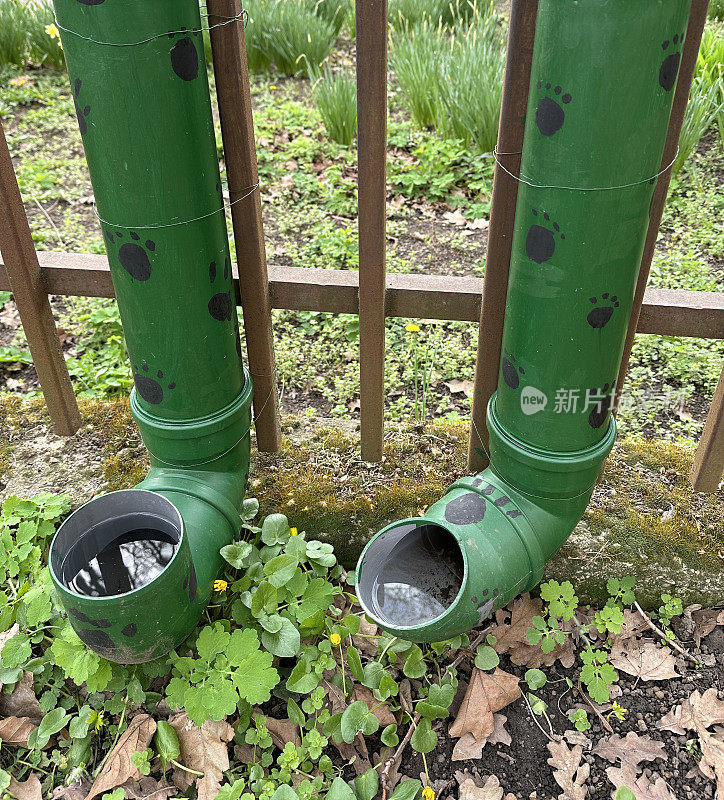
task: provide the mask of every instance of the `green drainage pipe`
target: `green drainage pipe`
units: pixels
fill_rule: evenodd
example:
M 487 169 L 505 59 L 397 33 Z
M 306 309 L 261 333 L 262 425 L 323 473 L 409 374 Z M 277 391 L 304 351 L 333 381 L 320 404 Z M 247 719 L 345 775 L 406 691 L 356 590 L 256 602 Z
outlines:
M 459 481 L 421 517 L 394 523 L 377 534 L 363 551 L 357 569 L 357 593 L 364 610 L 385 630 L 412 641 L 439 641 L 470 629 L 493 611 L 540 582 L 546 561 L 561 547 L 585 511 L 601 467 L 615 440 L 615 424 L 609 413 L 647 229 L 649 209 L 662 156 L 691 0 L 541 0 L 539 7 L 510 272 L 498 391 L 489 404 L 490 467 L 478 476 Z
M 73 98 L 91 176 L 134 377 L 131 408 L 151 457 L 150 475 L 135 489 L 100 496 L 74 513 L 60 529 L 52 545 L 49 559 L 52 579 L 78 635 L 103 657 L 125 663 L 144 662 L 162 655 L 183 641 L 197 624 L 221 567 L 219 549 L 237 536 L 249 462 L 251 381 L 242 364 L 228 243 L 197 0 L 56 0 L 55 7 L 69 71 Z

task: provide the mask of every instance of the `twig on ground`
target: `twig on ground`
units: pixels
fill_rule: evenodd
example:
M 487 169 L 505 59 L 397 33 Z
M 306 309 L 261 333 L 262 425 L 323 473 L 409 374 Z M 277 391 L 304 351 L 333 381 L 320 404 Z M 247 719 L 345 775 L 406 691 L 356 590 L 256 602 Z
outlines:
M 467 655 L 474 655 L 477 647 L 484 639 L 491 626 L 487 626 L 476 638 L 470 645 L 469 648 L 462 650 L 458 655 L 448 666 L 445 671 L 445 675 L 452 669 L 456 667 Z
M 579 680 L 577 688 L 579 692 L 585 701 L 598 717 L 603 727 L 610 733 L 614 733 L 614 730 L 608 721 L 599 710 L 584 690 L 580 681 Z
M 663 631 L 654 624 L 650 617 L 641 607 L 637 600 L 633 604 L 648 627 L 660 637 L 666 644 L 696 665 L 698 666 L 700 662 L 680 646 L 675 640 L 669 639 Z
M 404 749 L 412 737 L 417 724 L 421 718 L 421 714 L 415 714 L 405 736 L 398 746 L 394 753 L 385 763 L 380 775 L 380 783 L 382 787 L 382 799 L 387 800 L 388 786 L 387 781 L 389 770 L 400 758 Z

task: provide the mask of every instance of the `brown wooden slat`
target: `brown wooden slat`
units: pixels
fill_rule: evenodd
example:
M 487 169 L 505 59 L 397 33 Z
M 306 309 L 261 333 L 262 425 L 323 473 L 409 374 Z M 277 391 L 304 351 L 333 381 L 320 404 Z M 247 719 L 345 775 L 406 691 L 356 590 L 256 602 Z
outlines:
M 693 0 L 691 9 L 675 95 L 661 165 L 662 170 L 672 162 L 676 154 L 704 27 L 706 23 L 709 0 Z M 658 180 L 651 205 L 649 226 L 631 312 L 628 331 L 618 378 L 616 396 L 620 397 L 625 380 L 635 336 L 639 326 L 639 317 L 643 313 L 642 306 L 648 280 L 671 178 L 671 170 L 667 170 Z
M 468 467 L 476 473 L 487 464 L 488 440 L 486 413 L 489 400 L 497 388 L 508 283 L 510 258 L 518 193 L 518 182 L 508 173 L 519 174 L 524 134 L 524 120 L 527 108 L 538 5 L 538 0 L 512 0 L 498 140 L 499 157 L 506 167 L 504 171 L 497 163 L 495 168 L 482 306 L 479 330 L 468 459 Z
M 254 388 L 253 399 L 258 450 L 266 452 L 277 452 L 281 438 L 271 312 L 260 191 L 251 189 L 259 183 L 244 29 L 242 0 L 207 0 L 214 69 L 227 176 L 229 184 L 232 222 L 234 231 L 248 360 Z M 222 24 L 235 17 L 240 19 L 236 22 Z
M 724 472 L 724 368 L 718 383 L 699 446 L 696 453 L 690 477 L 690 481 L 693 489 L 699 492 L 713 492 L 717 490 Z
M 384 414 L 385 306 L 386 204 L 387 81 L 388 0 L 356 0 L 357 76 L 359 251 L 360 290 L 359 295 L 360 349 L 361 447 L 363 460 L 380 461 L 382 457 Z
M 70 436 L 78 430 L 81 424 L 81 418 L 60 344 L 47 294 L 43 287 L 35 249 L 2 125 L 0 123 L 0 248 L 4 265 L 4 284 L 13 294 L 55 432 L 60 435 Z
M 481 297 L 481 280 L 476 278 L 388 273 L 386 277 L 386 316 L 476 322 L 480 319 Z M 724 339 L 724 293 L 714 293 L 678 290 L 646 289 L 638 333 L 714 339 Z M 335 313 L 358 314 L 358 273 L 354 271 L 311 269 L 269 266 L 269 275 L 272 308 Z M 106 256 L 41 251 L 37 253 L 40 263 L 42 288 L 50 294 L 76 296 L 113 297 L 113 290 Z M 7 274 L 0 258 L 0 290 L 10 290 Z M 234 265 L 233 270 L 236 282 L 237 271 Z

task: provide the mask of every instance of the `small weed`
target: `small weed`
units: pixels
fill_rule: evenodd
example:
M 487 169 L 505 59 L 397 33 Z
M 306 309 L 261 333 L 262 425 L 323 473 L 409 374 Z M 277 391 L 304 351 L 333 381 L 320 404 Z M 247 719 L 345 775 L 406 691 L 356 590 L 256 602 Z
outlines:
M 347 71 L 332 71 L 326 63 L 322 72 L 312 72 L 313 81 L 312 94 L 329 136 L 334 141 L 345 146 L 350 146 L 353 142 L 357 129 L 357 92 L 355 76 Z

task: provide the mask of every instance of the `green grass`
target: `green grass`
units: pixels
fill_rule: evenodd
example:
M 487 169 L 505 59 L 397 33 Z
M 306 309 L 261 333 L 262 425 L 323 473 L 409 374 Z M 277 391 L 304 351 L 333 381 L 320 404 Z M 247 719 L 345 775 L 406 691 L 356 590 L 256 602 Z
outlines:
M 679 141 L 679 149 L 672 169 L 673 175 L 677 175 L 695 151 L 702 137 L 724 110 L 724 85 L 720 76 L 714 82 L 709 83 L 702 77 L 696 77 L 693 81 L 688 103 L 685 114 Z
M 450 31 L 441 22 L 425 18 L 417 26 L 408 25 L 394 33 L 391 61 L 405 106 L 418 124 L 424 128 L 435 127 L 444 134 L 459 140 L 479 152 L 491 152 L 497 139 L 504 64 L 504 48 L 498 32 L 496 14 L 490 5 L 484 13 L 476 10 L 469 25 Z
M 347 70 L 334 71 L 326 64 L 323 71 L 313 76 L 314 80 L 312 94 L 329 136 L 334 142 L 350 147 L 356 134 L 357 126 L 357 95 L 355 75 Z
M 51 3 L 46 0 L 0 0 L 0 66 L 11 65 L 22 67 L 31 64 L 62 69 L 65 63 L 59 38 L 54 29 L 54 17 Z
M 258 72 L 268 68 L 271 63 L 284 75 L 309 75 L 310 70 L 319 69 L 333 48 L 339 30 L 335 17 L 332 22 L 321 12 L 329 6 L 314 5 L 308 0 L 250 0 L 244 5 L 250 17 L 246 28 L 248 64 L 251 71 Z
M 405 29 L 425 21 L 436 24 L 440 21 L 443 25 L 450 26 L 468 23 L 476 13 L 477 7 L 477 0 L 389 0 L 389 18 L 392 26 L 399 29 Z

